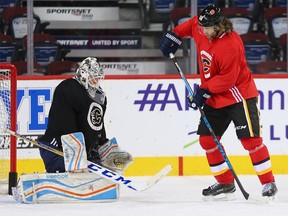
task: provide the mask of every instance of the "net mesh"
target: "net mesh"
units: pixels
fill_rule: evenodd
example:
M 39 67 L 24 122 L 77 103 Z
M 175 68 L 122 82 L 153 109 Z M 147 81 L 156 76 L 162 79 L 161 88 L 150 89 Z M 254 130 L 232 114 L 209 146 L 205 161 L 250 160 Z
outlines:
M 8 181 L 10 169 L 10 135 L 6 133 L 5 134 L 5 129 L 10 127 L 11 120 L 10 117 L 10 112 L 11 108 L 10 106 L 11 96 L 10 92 L 11 84 L 10 80 L 11 82 L 10 70 L 6 69 L 0 69 L 0 193 L 7 193 L 8 189 Z

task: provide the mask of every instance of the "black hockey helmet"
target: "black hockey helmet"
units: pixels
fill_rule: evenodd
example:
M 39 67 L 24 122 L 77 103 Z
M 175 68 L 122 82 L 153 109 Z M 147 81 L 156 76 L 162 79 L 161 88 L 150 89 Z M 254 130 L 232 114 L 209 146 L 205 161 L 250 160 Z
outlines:
M 216 7 L 214 4 L 210 4 L 205 8 L 203 9 L 198 17 L 198 21 L 200 25 L 204 27 L 208 27 L 213 26 L 217 24 L 221 21 L 223 20 L 224 16 L 220 8 Z

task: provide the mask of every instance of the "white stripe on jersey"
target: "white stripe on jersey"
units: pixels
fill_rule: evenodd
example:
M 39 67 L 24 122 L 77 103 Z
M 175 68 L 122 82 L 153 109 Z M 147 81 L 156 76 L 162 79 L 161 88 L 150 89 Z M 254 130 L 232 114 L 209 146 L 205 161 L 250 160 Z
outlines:
M 231 89 L 229 89 L 235 99 L 237 103 L 243 101 L 244 99 L 236 86 L 235 86 Z
M 257 165 L 254 165 L 254 168 L 257 173 L 262 172 L 265 170 L 269 169 L 270 167 L 271 169 L 271 161 L 269 160 L 265 162 Z
M 210 166 L 210 168 L 212 172 L 214 175 L 218 175 L 224 172 L 228 169 L 228 166 L 226 162 L 223 162 L 223 163 L 216 166 Z

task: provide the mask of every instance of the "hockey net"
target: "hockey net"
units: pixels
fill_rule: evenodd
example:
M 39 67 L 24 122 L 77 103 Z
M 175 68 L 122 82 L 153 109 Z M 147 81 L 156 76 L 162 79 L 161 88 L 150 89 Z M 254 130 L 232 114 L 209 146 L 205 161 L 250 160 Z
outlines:
M 16 131 L 16 125 L 17 117 L 16 104 L 17 82 L 17 69 L 12 64 L 0 63 L 0 193 L 4 194 L 11 193 L 11 188 L 16 186 L 17 182 L 16 161 L 16 152 L 17 147 L 16 142 L 16 137 L 11 136 L 11 135 L 5 132 L 6 128 Z

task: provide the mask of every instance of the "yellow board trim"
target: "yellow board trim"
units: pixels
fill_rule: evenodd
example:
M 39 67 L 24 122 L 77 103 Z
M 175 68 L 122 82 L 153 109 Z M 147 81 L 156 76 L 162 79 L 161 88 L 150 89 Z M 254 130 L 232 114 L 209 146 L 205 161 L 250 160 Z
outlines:
M 149 176 L 153 175 L 159 171 L 163 167 L 168 164 L 171 164 L 173 169 L 169 174 L 171 176 L 177 176 L 181 175 L 185 176 L 196 175 L 213 175 L 208 164 L 205 156 L 190 156 L 180 157 L 172 156 L 170 157 L 138 157 L 134 158 L 134 162 L 129 166 L 125 172 L 125 176 Z M 45 169 L 44 165 L 41 159 L 17 159 L 17 171 L 19 174 L 24 173 L 32 173 L 36 172 L 43 173 Z M 252 164 L 249 156 L 229 156 L 229 159 L 234 169 L 237 174 L 256 174 Z M 271 160 L 273 172 L 275 174 L 288 174 L 288 155 L 270 155 Z

